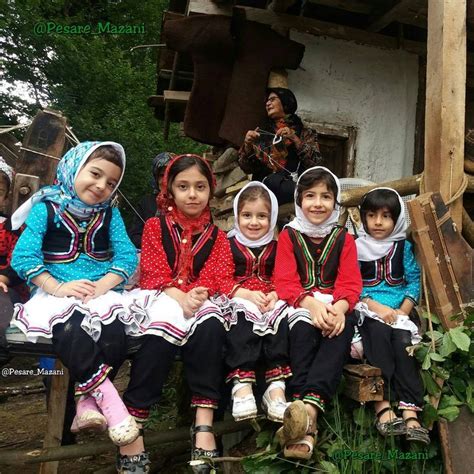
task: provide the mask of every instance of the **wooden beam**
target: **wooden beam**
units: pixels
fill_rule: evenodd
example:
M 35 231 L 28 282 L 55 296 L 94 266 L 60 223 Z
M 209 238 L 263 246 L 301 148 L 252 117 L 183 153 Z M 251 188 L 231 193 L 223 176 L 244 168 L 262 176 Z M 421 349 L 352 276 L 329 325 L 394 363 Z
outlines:
M 191 93 L 188 91 L 180 91 L 168 90 L 164 90 L 164 100 L 166 104 L 166 102 L 179 103 L 186 103 L 190 100 L 189 99 Z
M 420 55 L 426 54 L 426 46 L 424 43 L 408 40 L 403 40 L 403 45 L 395 38 L 375 33 L 371 33 L 361 29 L 353 28 L 333 23 L 327 22 L 305 17 L 285 14 L 279 14 L 268 10 L 249 7 L 240 7 L 235 7 L 235 11 L 244 13 L 247 20 L 269 25 L 275 28 L 280 28 L 293 29 L 300 32 L 317 36 L 326 36 L 381 48 L 386 49 L 403 49 L 409 52 Z M 231 15 L 232 13 L 228 7 L 223 8 L 207 1 L 201 0 L 190 0 L 190 12 L 194 13 Z
M 346 11 L 368 15 L 373 13 L 374 7 L 373 3 L 367 0 L 308 0 L 308 3 L 329 7 Z
M 428 33 L 427 76 L 425 129 L 425 191 L 440 192 L 446 203 L 461 186 L 464 174 L 465 91 L 466 87 L 466 0 L 438 0 L 429 3 L 428 16 Z M 451 205 L 451 216 L 458 226 L 462 226 L 462 196 Z
M 404 14 L 412 2 L 412 0 L 401 0 L 385 13 L 374 20 L 369 26 L 367 30 L 371 32 L 377 32 L 383 30 L 387 26 L 398 19 L 400 15 Z

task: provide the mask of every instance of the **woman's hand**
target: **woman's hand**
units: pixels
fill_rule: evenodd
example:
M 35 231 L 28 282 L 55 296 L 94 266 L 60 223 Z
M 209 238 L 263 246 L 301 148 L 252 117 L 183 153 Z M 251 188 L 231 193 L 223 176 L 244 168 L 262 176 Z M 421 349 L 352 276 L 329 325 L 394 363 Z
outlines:
M 337 336 L 342 333 L 345 327 L 346 318 L 344 313 L 333 308 L 335 312 L 330 312 L 333 316 L 331 323 L 333 324 L 332 330 L 328 331 L 323 331 L 323 336 L 330 338 Z M 333 305 L 328 305 L 331 306 Z
M 376 312 L 383 321 L 389 324 L 392 324 L 396 322 L 398 313 L 397 312 L 397 311 L 390 307 L 379 303 L 379 308 Z
M 6 294 L 8 291 L 8 286 L 2 281 L 0 281 L 0 289 L 4 291 Z
M 254 130 L 249 130 L 246 134 L 244 141 L 245 144 L 250 145 L 254 144 L 258 139 L 259 139 L 260 135 L 258 132 L 259 128 L 258 127 Z
M 262 313 L 265 312 L 265 308 L 266 308 L 268 304 L 267 297 L 262 291 L 249 291 L 249 293 L 247 299 L 248 299 L 255 304 Z
M 333 315 L 327 309 L 331 306 L 317 300 L 312 296 L 307 296 L 302 300 L 300 305 L 304 308 L 309 310 L 313 321 L 314 326 L 324 332 L 332 330 L 333 326 L 332 319 L 333 321 Z
M 295 131 L 286 126 L 287 127 L 282 127 L 281 129 L 277 130 L 276 135 L 280 136 L 285 139 L 287 139 L 293 142 L 297 149 L 298 147 L 299 149 L 302 143 L 300 139 L 296 134 Z

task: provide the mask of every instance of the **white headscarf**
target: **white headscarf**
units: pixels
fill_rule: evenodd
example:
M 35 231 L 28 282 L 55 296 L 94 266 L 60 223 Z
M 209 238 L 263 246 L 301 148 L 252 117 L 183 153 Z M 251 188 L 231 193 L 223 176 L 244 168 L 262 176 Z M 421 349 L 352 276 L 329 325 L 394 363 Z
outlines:
M 365 195 L 364 200 L 369 193 L 378 190 L 388 190 L 393 192 L 397 197 L 399 201 L 401 210 L 392 232 L 388 237 L 382 240 L 377 240 L 367 233 L 363 226 L 358 230 L 358 238 L 356 239 L 356 243 L 359 261 L 372 261 L 377 260 L 387 255 L 395 242 L 406 239 L 406 231 L 407 227 L 404 203 L 399 194 L 394 189 L 385 187 L 379 187 L 370 191 Z
M 321 166 L 315 166 L 304 171 L 300 176 L 296 184 L 294 197 L 295 201 L 295 211 L 296 217 L 284 227 L 290 227 L 312 238 L 323 238 L 329 234 L 338 222 L 340 211 L 340 206 L 339 206 L 341 191 L 339 180 L 336 175 L 326 168 Z M 297 203 L 298 186 L 302 177 L 307 173 L 317 169 L 324 170 L 334 178 L 337 186 L 337 196 L 335 196 L 335 206 L 333 211 L 329 218 L 322 223 L 317 225 L 310 222 L 305 216 L 301 208 Z
M 234 217 L 234 227 L 228 232 L 227 237 L 229 238 L 235 236 L 236 240 L 243 245 L 250 248 L 254 248 L 266 245 L 272 241 L 274 237 L 274 229 L 277 223 L 278 211 L 278 202 L 274 193 L 263 183 L 256 181 L 252 181 L 242 188 L 235 198 L 233 203 Z M 238 206 L 239 200 L 243 192 L 250 187 L 260 187 L 267 191 L 269 195 L 271 203 L 271 214 L 269 230 L 264 236 L 257 240 L 252 240 L 243 235 L 238 223 Z

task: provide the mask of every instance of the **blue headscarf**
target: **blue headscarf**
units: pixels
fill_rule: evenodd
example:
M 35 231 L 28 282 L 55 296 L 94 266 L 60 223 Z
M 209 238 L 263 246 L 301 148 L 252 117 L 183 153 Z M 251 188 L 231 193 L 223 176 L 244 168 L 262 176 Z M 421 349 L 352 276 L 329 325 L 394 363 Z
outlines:
M 81 143 L 67 152 L 60 161 L 57 168 L 56 178 L 54 184 L 41 189 L 36 193 L 14 212 L 11 218 L 13 230 L 18 229 L 24 222 L 34 204 L 43 201 L 50 201 L 59 205 L 60 214 L 66 210 L 77 217 L 85 219 L 109 206 L 113 197 L 114 192 L 117 190 L 125 172 L 126 156 L 123 148 L 119 143 L 108 141 L 103 142 L 93 141 Z M 85 204 L 77 195 L 74 185 L 77 175 L 92 153 L 101 146 L 112 146 L 117 150 L 122 160 L 122 173 L 110 197 L 107 201 L 94 205 Z

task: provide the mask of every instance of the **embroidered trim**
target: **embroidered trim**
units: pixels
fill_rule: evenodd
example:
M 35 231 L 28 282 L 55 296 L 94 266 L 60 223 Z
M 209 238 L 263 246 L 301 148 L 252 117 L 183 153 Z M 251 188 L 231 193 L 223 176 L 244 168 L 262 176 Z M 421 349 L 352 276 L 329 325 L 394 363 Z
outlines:
M 236 369 L 229 373 L 229 374 L 226 379 L 226 383 L 228 383 L 234 380 L 235 379 L 240 383 L 256 383 L 256 378 L 255 371 L 252 370 L 248 371 L 243 370 L 239 369 Z
M 75 395 L 78 396 L 82 395 L 91 391 L 98 387 L 107 377 L 108 374 L 113 368 L 105 364 L 101 364 L 96 372 L 85 382 L 78 384 L 75 391 Z
M 401 410 L 410 410 L 419 412 L 423 411 L 423 409 L 415 404 L 406 402 L 400 401 L 398 407 Z
M 202 397 L 195 395 L 194 395 L 191 400 L 191 407 L 193 408 L 197 407 L 206 408 L 218 409 L 218 400 Z
M 290 366 L 286 365 L 287 366 L 278 366 L 272 369 L 267 370 L 265 373 L 265 379 L 267 383 L 268 383 L 279 380 L 283 380 L 292 376 L 294 374 L 292 374 Z
M 148 420 L 150 411 L 149 409 L 143 409 L 132 407 L 128 405 L 126 405 L 126 407 L 129 413 L 134 417 L 137 422 L 145 422 Z
M 325 411 L 325 402 L 323 398 L 318 394 L 315 392 L 309 392 L 303 397 L 303 401 L 313 405 L 315 406 L 323 412 Z

